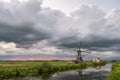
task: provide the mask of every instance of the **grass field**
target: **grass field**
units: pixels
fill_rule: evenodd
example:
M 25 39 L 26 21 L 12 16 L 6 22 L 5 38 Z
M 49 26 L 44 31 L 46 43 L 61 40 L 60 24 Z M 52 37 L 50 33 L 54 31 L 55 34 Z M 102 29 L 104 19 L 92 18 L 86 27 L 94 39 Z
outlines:
M 106 80 L 120 80 L 120 61 L 116 62 L 114 65 L 113 63 L 111 74 Z
M 103 65 L 106 63 L 102 62 L 98 64 L 98 63 L 87 62 L 79 63 L 81 64 L 70 63 L 67 61 L 24 61 L 22 62 L 18 61 L 20 62 L 14 61 L 16 62 L 8 61 L 3 61 L 1 62 L 0 63 L 0 79 L 2 79 L 16 77 L 32 76 L 35 76 L 40 75 L 44 73 L 54 73 L 59 71 L 63 71 L 75 69 L 81 69 L 86 68 L 90 66 L 91 66 L 95 67 L 93 66 Z

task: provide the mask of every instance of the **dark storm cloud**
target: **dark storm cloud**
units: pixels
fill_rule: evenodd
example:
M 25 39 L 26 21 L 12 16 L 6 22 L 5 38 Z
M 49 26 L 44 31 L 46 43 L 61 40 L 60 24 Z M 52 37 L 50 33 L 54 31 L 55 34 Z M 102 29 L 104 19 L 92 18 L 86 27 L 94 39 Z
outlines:
M 116 46 L 120 45 L 120 39 L 116 39 L 112 40 L 106 39 L 99 37 L 95 37 L 93 38 L 92 36 L 90 37 L 94 39 L 88 40 L 87 41 L 88 38 L 85 39 L 85 38 L 81 40 L 79 37 L 79 39 L 75 37 L 67 38 L 62 39 L 52 43 L 56 43 L 56 45 L 58 45 L 71 48 L 78 48 L 80 44 L 80 41 L 82 43 L 81 46 L 83 48 L 91 49 L 98 48 L 99 49 L 100 48 L 104 48 L 114 46 Z M 100 40 L 97 39 L 100 38 Z
M 43 31 L 39 31 L 39 32 L 35 30 L 34 29 L 32 26 L 33 25 L 26 24 L 26 25 L 12 26 L 6 24 L 0 23 L 0 41 L 11 42 L 20 43 L 20 44 L 24 43 L 28 44 L 26 43 L 32 44 L 32 43 L 37 41 L 40 40 L 47 39 L 49 37 L 47 33 Z
M 119 47 L 120 43 L 120 39 L 116 39 L 110 40 L 112 39 L 105 39 L 101 37 L 95 37 L 89 36 L 93 39 L 89 40 L 89 38 L 79 39 L 81 38 L 76 38 L 76 36 L 73 37 L 70 37 L 59 40 L 55 42 L 52 43 L 55 43 L 57 45 L 66 47 L 71 48 L 78 48 L 80 45 L 80 41 L 81 43 L 81 47 L 83 48 L 87 48 L 89 50 L 95 50 L 100 51 L 98 50 L 103 51 L 108 51 L 106 50 L 110 51 L 114 51 L 112 50 L 117 51 L 119 51 L 120 50 Z M 117 47 L 113 49 L 110 48 L 113 47 Z

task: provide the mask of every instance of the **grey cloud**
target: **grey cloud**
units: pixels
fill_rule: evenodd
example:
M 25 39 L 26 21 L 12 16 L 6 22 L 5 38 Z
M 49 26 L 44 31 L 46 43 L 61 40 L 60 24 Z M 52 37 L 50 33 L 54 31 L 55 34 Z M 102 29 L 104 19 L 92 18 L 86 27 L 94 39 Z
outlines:
M 58 10 L 52 10 L 49 8 L 42 8 L 41 5 L 41 0 L 30 0 L 27 2 L 21 3 L 17 1 L 15 0 L 12 1 L 14 2 L 7 4 L 9 5 L 1 3 L 2 4 L 0 8 L 0 18 L 1 16 L 0 23 L 0 41 L 13 42 L 14 42 L 19 45 L 16 46 L 19 47 L 30 47 L 30 45 L 36 42 L 42 41 L 43 40 L 47 40 L 51 43 L 57 46 L 60 46 L 70 48 L 77 48 L 79 45 L 80 40 L 83 42 L 82 47 L 91 50 L 98 49 L 105 50 L 101 48 L 104 48 L 111 47 L 115 46 L 120 45 L 120 36 L 118 35 L 120 31 L 119 24 L 118 22 L 120 18 L 119 15 L 119 10 L 114 10 L 108 13 L 111 13 L 109 14 L 105 13 L 96 6 L 91 6 L 83 5 L 76 10 L 72 12 L 72 13 L 71 17 L 66 16 L 65 14 Z M 118 17 L 118 19 L 115 18 Z
M 9 25 L 4 24 L 0 24 L 0 41 L 13 42 L 18 43 L 22 43 L 20 44 L 29 42 L 31 44 L 35 41 L 41 40 L 45 39 L 49 37 L 48 34 L 43 31 L 39 32 L 33 29 L 32 25 L 23 25 L 15 27 L 17 26 L 14 27 Z
M 104 51 L 102 50 L 107 51 L 107 50 L 110 51 L 117 51 L 115 50 L 119 51 L 119 46 L 116 50 L 115 48 L 113 49 L 110 47 L 118 47 L 116 46 L 120 45 L 120 38 L 119 34 L 120 30 L 119 26 L 120 26 L 118 22 L 119 20 L 120 19 L 118 13 L 119 15 L 119 11 L 118 9 L 116 13 L 116 10 L 112 10 L 114 11 L 110 12 L 109 17 L 105 17 L 109 15 L 107 14 L 105 14 L 100 10 L 98 8 L 86 6 L 85 8 L 85 6 L 83 7 L 79 7 L 81 8 L 76 11 L 75 10 L 73 17 L 75 14 L 75 20 L 73 19 L 75 23 L 74 26 L 76 29 L 76 33 L 74 36 L 73 34 L 75 31 L 71 31 L 71 33 L 66 37 L 64 37 L 55 42 L 58 46 L 59 45 L 66 47 L 74 48 L 78 48 L 80 41 L 82 41 L 82 46 L 83 48 L 87 48 L 89 50 L 95 50 L 100 51 L 98 50 Z M 116 22 L 114 21 L 115 19 L 116 21 Z M 87 13 L 85 14 L 82 13 Z M 112 20 L 111 18 L 112 16 Z M 86 9 L 87 8 L 87 11 Z

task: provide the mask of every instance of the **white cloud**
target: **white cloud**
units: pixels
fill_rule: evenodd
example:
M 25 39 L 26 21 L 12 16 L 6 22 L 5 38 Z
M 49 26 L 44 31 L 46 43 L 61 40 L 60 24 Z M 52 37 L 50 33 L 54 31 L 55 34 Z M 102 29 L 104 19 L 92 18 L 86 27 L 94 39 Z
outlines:
M 52 54 L 53 55 L 54 54 L 62 52 L 63 51 L 54 46 L 50 44 L 46 41 L 42 41 L 34 44 L 32 45 L 34 46 L 32 46 L 28 49 L 21 48 L 17 48 L 15 43 L 12 43 L 0 42 L 0 51 L 1 51 L 0 55 L 3 55 L 3 53 L 7 55 L 10 55 L 8 54 L 13 55 L 17 55 L 32 54 L 49 54 L 47 55 Z
M 54 46 L 49 44 L 46 40 L 44 41 L 44 40 L 35 44 L 33 44 L 33 45 L 30 49 L 29 47 L 29 52 L 27 53 L 31 52 L 32 53 L 45 54 L 54 54 L 59 53 L 63 50 L 61 50 Z
M 0 55 L 14 55 L 14 52 L 18 53 L 17 52 L 19 53 L 19 51 L 23 50 L 19 48 L 16 48 L 16 44 L 12 42 L 11 43 L 1 42 L 0 43 Z M 16 54 L 15 53 L 15 55 L 16 55 Z

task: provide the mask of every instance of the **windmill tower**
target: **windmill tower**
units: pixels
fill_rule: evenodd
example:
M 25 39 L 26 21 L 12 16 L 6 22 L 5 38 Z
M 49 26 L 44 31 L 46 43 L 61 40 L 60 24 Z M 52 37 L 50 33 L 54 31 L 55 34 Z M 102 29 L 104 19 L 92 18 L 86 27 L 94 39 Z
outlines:
M 83 59 L 81 53 L 84 52 L 90 53 L 91 52 L 83 51 L 81 49 L 81 41 L 79 47 L 79 48 L 77 52 L 78 54 L 77 55 L 77 59 L 76 57 L 75 63 L 79 63 L 83 62 Z

